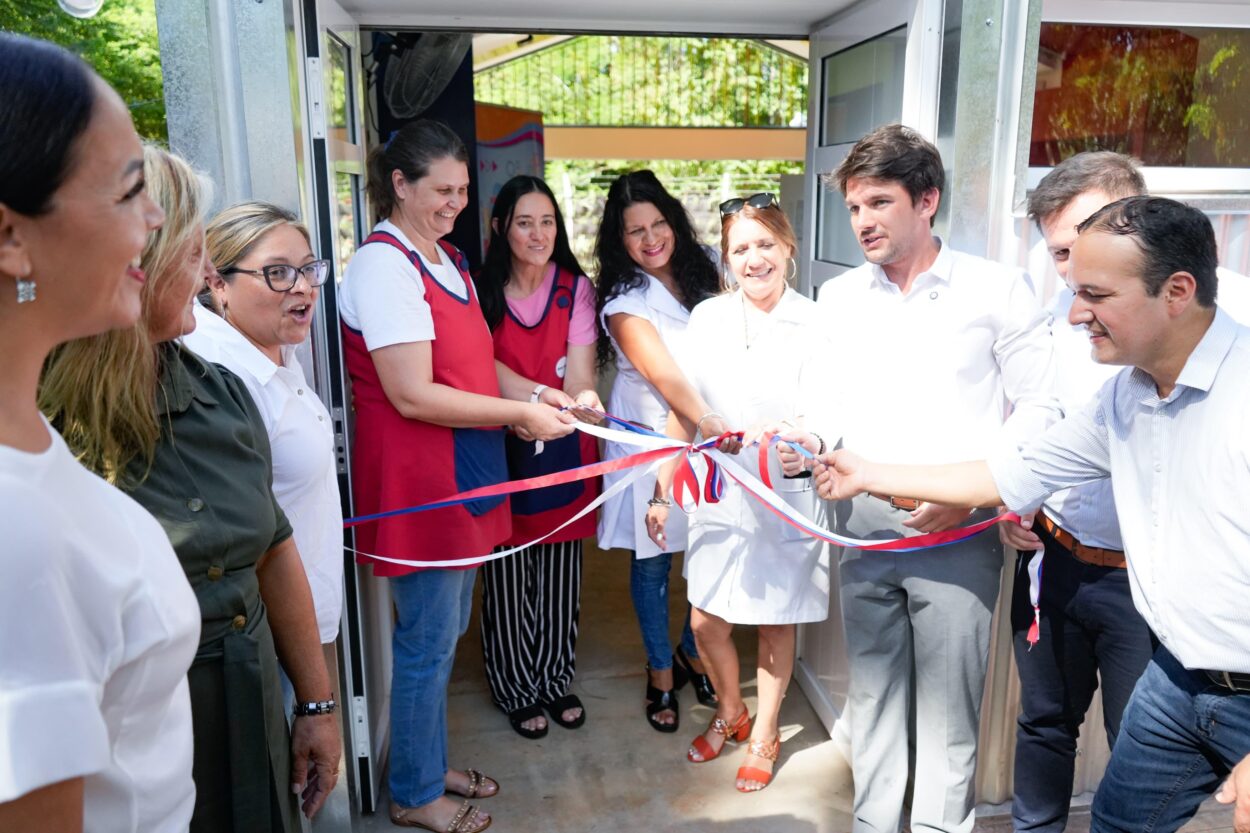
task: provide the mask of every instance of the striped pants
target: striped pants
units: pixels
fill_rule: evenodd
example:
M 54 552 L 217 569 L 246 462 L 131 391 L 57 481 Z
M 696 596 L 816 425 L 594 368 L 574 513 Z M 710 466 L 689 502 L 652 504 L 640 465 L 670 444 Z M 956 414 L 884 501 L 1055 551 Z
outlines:
M 566 694 L 573 678 L 580 603 L 583 541 L 574 541 L 539 544 L 513 556 L 488 562 L 480 568 L 483 581 L 481 628 L 485 669 L 494 702 L 506 713 L 537 703 L 548 702 Z

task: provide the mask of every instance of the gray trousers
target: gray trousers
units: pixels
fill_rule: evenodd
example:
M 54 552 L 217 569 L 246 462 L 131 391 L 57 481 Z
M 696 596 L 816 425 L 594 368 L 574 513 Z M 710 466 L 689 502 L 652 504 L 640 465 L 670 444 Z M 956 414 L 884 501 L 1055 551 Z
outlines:
M 1002 544 L 992 528 L 963 543 L 910 553 L 867 552 L 859 549 L 844 549 L 840 563 L 841 601 L 849 663 L 849 724 L 854 782 L 854 833 L 899 833 L 909 772 L 909 749 L 914 742 L 915 773 L 910 830 L 968 833 L 974 824 L 974 780 L 980 711 L 987 665 L 991 622 L 1003 566 Z M 865 540 L 917 534 L 901 525 L 911 514 L 878 499 L 863 495 L 834 507 L 839 531 Z M 977 511 L 972 519 L 989 518 L 987 511 Z

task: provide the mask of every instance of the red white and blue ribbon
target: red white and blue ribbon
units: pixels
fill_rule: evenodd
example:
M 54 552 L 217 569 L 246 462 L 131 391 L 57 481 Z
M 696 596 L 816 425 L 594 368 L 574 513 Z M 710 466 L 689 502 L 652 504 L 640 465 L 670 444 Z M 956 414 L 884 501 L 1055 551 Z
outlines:
M 391 557 L 347 548 L 364 558 L 407 566 L 433 568 L 467 567 L 515 554 L 545 540 L 591 512 L 644 477 L 653 473 L 665 462 L 681 454 L 673 494 L 677 498 L 677 483 L 681 482 L 679 504 L 693 512 L 701 499 L 714 503 L 721 499 L 729 479 L 738 484 L 777 516 L 783 522 L 813 537 L 835 545 L 874 551 L 912 552 L 961 542 L 1000 522 L 1018 520 L 1018 516 L 1011 512 L 965 527 L 888 540 L 857 539 L 836 534 L 802 515 L 747 469 L 715 447 L 731 433 L 692 445 L 605 414 L 611 422 L 624 426 L 625 431 L 578 422 L 577 429 L 621 444 L 646 449 L 630 455 L 561 472 L 468 490 L 427 504 L 350 518 L 343 523 L 348 527 L 383 521 L 392 517 L 458 505 L 480 499 L 581 480 L 611 472 L 631 470 L 570 519 L 534 541 L 489 554 L 468 555 L 453 559 L 425 560 Z M 761 472 L 767 481 L 767 448 L 780 441 L 766 435 L 760 443 Z M 707 473 L 701 479 L 693 463 L 699 455 L 707 462 Z M 804 448 L 793 446 L 802 456 L 813 457 Z

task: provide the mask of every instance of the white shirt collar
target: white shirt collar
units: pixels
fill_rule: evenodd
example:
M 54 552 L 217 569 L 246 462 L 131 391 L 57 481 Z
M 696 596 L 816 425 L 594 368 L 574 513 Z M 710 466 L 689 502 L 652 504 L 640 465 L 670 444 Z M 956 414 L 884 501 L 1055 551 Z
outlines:
M 689 311 L 682 304 L 667 288 L 660 280 L 649 274 L 640 271 L 648 280 L 645 290 L 645 297 L 647 305 L 653 309 L 669 316 L 684 320 L 689 317 Z
M 227 354 L 262 385 L 267 384 L 280 367 L 276 364 L 239 331 L 220 316 L 204 307 L 197 298 L 194 308 L 197 327 L 217 344 L 223 353 Z M 284 344 L 280 349 L 285 365 L 289 360 L 289 355 L 294 351 L 294 347 Z
M 1189 388 L 1209 393 L 1221 365 L 1231 349 L 1238 331 L 1238 324 L 1222 310 L 1217 307 L 1215 317 L 1205 333 L 1188 357 L 1169 396 L 1161 401 L 1169 402 L 1175 399 L 1183 388 Z M 1139 368 L 1134 368 L 1131 375 L 1134 386 L 1134 396 L 1145 405 L 1159 402 L 1156 382 L 1149 374 Z
M 762 313 L 769 321 L 793 323 L 807 323 L 808 319 L 803 316 L 804 308 L 800 301 L 800 294 L 791 287 L 787 285 L 776 305 L 767 313 Z M 736 301 L 745 305 L 749 303 L 744 297 L 742 288 L 738 287 L 733 292 Z
M 944 242 L 940 237 L 935 235 L 933 239 L 939 248 L 938 255 L 929 268 L 917 276 L 912 286 L 920 285 L 928 275 L 935 281 L 949 286 L 952 279 L 955 262 L 954 253 Z M 883 288 L 896 287 L 879 264 L 869 264 L 875 282 Z

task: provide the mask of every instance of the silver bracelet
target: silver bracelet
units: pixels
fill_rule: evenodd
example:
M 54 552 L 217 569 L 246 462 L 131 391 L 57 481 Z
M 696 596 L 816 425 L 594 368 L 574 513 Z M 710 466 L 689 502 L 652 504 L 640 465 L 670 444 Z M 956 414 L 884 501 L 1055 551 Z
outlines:
M 724 419 L 723 415 L 713 411 L 712 412 L 708 412 L 701 416 L 696 423 L 696 433 L 702 434 L 701 427 L 703 421 L 710 417 L 717 417 Z
M 671 502 L 668 498 L 658 497 L 653 497 L 646 502 L 649 507 L 671 507 Z

